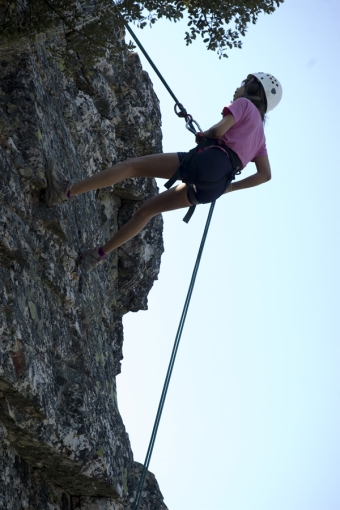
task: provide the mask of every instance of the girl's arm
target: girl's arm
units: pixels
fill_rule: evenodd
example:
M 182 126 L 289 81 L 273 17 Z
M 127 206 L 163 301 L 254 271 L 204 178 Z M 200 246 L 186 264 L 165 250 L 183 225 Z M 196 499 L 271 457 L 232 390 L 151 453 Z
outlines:
M 202 133 L 198 133 L 197 135 L 198 137 L 213 138 L 215 139 L 220 137 L 224 135 L 235 123 L 235 120 L 233 116 L 234 115 L 228 114 L 219 122 L 210 128 L 206 131 Z
M 238 181 L 232 183 L 225 192 L 226 193 L 256 186 L 265 183 L 271 179 L 271 170 L 269 160 L 267 156 L 260 156 L 254 159 L 255 165 L 256 165 L 257 173 L 245 178 Z

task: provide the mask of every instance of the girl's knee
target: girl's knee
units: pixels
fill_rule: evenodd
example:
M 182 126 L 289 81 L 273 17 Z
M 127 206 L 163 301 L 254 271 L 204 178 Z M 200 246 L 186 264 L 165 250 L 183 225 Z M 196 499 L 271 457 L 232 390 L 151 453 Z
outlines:
M 159 211 L 154 211 L 151 204 L 149 199 L 141 205 L 141 206 L 136 212 L 134 216 L 141 220 L 142 221 L 148 221 L 154 216 L 159 213 L 157 212 Z
M 136 162 L 138 158 L 128 158 L 116 164 L 114 168 L 120 167 L 120 168 L 124 170 L 125 178 L 130 178 L 139 177 L 138 172 L 135 170 L 138 168 L 138 164 Z
M 112 172 L 117 175 L 117 172 L 120 172 L 121 178 L 120 180 L 122 180 L 130 178 L 141 177 L 135 169 L 139 167 L 137 162 L 138 158 L 128 158 L 118 163 L 117 163 L 111 167 L 110 166 L 107 170 Z

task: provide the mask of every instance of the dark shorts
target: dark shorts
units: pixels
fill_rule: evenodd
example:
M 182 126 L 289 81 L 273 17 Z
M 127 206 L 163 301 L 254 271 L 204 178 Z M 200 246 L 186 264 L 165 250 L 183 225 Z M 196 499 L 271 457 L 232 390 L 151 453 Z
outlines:
M 212 202 L 221 196 L 230 184 L 232 179 L 233 170 L 231 162 L 228 155 L 218 148 L 210 148 L 195 154 L 195 180 L 194 185 L 195 195 L 199 203 L 208 203 Z M 213 185 L 208 189 L 203 189 L 199 187 L 199 182 L 211 183 Z M 185 168 L 179 167 L 180 176 L 181 180 L 186 181 Z M 187 153 L 183 152 L 177 152 L 180 161 L 181 163 Z

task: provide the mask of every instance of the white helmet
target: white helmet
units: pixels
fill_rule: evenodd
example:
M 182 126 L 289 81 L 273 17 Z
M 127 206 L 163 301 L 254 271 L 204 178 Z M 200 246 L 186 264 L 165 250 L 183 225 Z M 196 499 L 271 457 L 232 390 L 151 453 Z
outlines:
M 265 73 L 259 72 L 261 73 L 251 73 L 251 76 L 254 76 L 262 85 L 264 89 L 267 101 L 267 113 L 273 109 L 277 106 L 280 101 L 282 97 L 282 87 L 279 81 L 271 74 Z

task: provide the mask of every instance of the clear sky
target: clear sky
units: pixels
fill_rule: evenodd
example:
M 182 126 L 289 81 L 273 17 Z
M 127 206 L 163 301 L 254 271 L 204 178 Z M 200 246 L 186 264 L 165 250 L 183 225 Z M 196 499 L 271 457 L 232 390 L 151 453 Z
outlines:
M 205 130 L 220 119 L 221 109 L 230 102 L 235 89 L 248 73 L 262 71 L 274 74 L 283 84 L 283 99 L 279 106 L 269 114 L 265 129 L 273 179 L 262 186 L 226 195 L 218 200 L 179 350 L 150 468 L 156 475 L 169 510 L 338 510 L 340 506 L 340 422 L 339 229 L 339 198 L 340 176 L 337 151 L 339 146 L 340 6 L 338 0 L 287 0 L 273 15 L 262 15 L 255 26 L 250 26 L 241 50 L 231 49 L 228 59 L 220 60 L 199 41 L 187 48 L 184 41 L 185 23 L 158 22 L 152 29 L 134 30 L 179 99 Z M 209 208 L 207 204 L 198 207 L 189 225 L 182 222 L 183 211 L 166 213 L 164 229 L 165 248 L 159 278 L 149 296 L 149 311 L 126 315 L 124 320 L 125 338 L 122 374 L 117 377 L 119 406 L 130 438 L 136 461 L 144 461 L 175 335 Z M 161 103 L 164 152 L 186 151 L 194 146 L 194 138 L 173 113 L 173 101 L 143 58 L 143 66 L 149 73 Z M 250 163 L 243 175 L 255 170 Z

